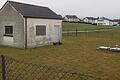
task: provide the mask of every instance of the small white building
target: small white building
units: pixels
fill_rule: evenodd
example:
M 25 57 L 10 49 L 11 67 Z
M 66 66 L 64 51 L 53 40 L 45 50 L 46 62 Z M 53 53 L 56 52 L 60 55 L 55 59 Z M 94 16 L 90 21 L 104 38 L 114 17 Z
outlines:
M 67 15 L 64 17 L 64 21 L 71 22 L 79 22 L 81 20 L 75 15 Z
M 23 48 L 29 48 L 38 47 L 44 45 L 48 45 L 54 43 L 59 43 L 61 42 L 62 30 L 62 17 L 58 15 L 47 7 L 38 6 L 29 4 L 22 3 L 10 1 L 7 1 L 0 11 L 0 45 L 5 45 L 14 47 Z
M 116 19 L 112 20 L 114 26 L 119 26 L 120 20 L 119 19 Z
M 93 24 L 97 23 L 97 19 L 99 18 L 89 17 L 85 17 L 83 20 L 83 22 Z
M 107 18 L 102 17 L 102 18 L 97 19 L 97 25 L 99 25 L 110 26 L 114 25 L 114 22 L 111 20 Z

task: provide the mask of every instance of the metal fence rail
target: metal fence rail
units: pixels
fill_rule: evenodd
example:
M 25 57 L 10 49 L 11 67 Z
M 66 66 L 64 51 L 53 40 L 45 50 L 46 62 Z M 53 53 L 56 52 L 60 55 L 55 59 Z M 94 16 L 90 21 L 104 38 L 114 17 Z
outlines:
M 104 29 L 100 28 L 102 29 L 96 29 L 86 30 L 82 30 L 75 28 L 71 29 L 69 28 L 65 28 L 67 29 L 63 29 L 62 34 L 69 36 L 73 35 L 76 36 L 81 33 L 86 33 L 95 32 L 108 31 L 119 29 L 120 28 L 102 28 Z
M 1 56 L 1 63 L 0 67 L 2 71 L 0 71 L 1 76 L 1 80 L 110 80 L 106 78 L 95 77 L 95 76 L 86 75 L 81 73 L 75 72 L 72 70 L 69 71 L 58 67 L 53 67 L 45 65 L 38 65 L 30 63 L 26 63 L 23 61 L 18 61 L 9 57 L 3 56 Z

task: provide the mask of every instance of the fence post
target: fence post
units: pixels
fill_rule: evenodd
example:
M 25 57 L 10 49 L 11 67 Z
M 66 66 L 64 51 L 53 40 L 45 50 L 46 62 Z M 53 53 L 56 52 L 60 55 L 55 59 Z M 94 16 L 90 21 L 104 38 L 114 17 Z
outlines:
M 2 60 L 1 62 L 2 66 L 2 80 L 6 80 L 6 76 L 5 73 L 6 75 L 5 66 L 5 58 L 2 54 L 1 56 Z
M 78 31 L 76 27 L 76 37 L 78 35 Z
M 67 29 L 67 34 L 69 37 L 69 29 Z

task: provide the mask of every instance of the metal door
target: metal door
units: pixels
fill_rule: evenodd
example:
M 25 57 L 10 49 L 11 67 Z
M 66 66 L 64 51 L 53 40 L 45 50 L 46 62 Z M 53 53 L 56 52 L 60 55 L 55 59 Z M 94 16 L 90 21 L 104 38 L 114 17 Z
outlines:
M 54 28 L 54 33 L 53 42 L 56 43 L 60 42 L 60 27 L 57 25 L 55 25 Z

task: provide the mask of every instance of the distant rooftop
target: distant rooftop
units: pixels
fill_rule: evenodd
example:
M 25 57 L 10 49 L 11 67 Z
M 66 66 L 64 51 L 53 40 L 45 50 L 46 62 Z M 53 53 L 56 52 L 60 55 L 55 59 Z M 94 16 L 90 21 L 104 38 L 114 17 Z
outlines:
M 99 18 L 89 17 L 85 17 L 88 19 L 95 20 Z
M 98 19 L 99 21 L 106 20 L 111 21 L 113 20 L 103 17 L 102 17 Z
M 79 18 L 75 15 L 66 15 L 67 18 L 77 19 Z

